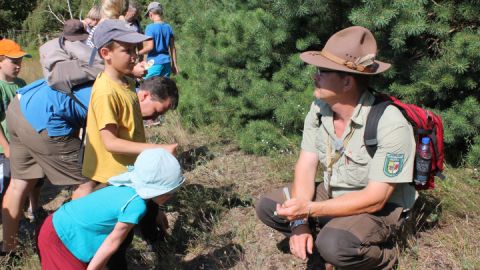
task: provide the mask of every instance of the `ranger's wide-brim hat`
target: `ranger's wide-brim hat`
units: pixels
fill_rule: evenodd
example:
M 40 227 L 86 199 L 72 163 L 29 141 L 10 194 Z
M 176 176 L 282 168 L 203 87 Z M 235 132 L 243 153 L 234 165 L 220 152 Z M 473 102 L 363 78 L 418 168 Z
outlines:
M 322 51 L 308 51 L 300 54 L 300 58 L 305 62 L 323 69 L 330 70 L 335 70 L 350 73 L 369 75 L 373 75 L 381 73 L 389 69 L 391 65 L 387 63 L 379 61 L 375 59 L 377 52 L 377 43 L 372 33 L 366 28 L 359 26 L 352 26 L 336 33 L 329 38 Z

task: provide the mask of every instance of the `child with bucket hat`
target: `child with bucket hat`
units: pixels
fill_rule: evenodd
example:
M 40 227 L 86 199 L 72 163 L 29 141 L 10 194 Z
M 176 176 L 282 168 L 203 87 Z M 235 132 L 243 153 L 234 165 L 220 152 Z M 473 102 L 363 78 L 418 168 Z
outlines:
M 158 148 L 145 150 L 139 155 L 134 164 L 127 172 L 110 178 L 108 186 L 77 200 L 72 201 L 63 205 L 54 213 L 47 218 L 41 228 L 38 237 L 38 246 L 42 269 L 88 269 L 102 269 L 112 255 L 118 248 L 134 226 L 146 212 L 146 200 L 151 200 L 160 205 L 170 199 L 174 191 L 182 185 L 185 179 L 181 172 L 180 165 L 175 157 L 163 149 Z

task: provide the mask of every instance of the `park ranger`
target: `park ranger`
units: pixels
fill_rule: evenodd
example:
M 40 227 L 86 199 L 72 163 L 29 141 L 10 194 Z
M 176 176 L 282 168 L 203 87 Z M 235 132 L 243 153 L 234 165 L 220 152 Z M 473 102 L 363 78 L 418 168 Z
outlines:
M 326 269 L 383 269 L 391 269 L 397 264 L 397 251 L 391 239 L 403 222 L 406 213 L 414 204 L 417 194 L 413 186 L 408 183 L 412 182 L 415 152 L 415 144 L 412 127 L 397 108 L 389 106 L 380 119 L 378 127 L 378 148 L 374 156 L 370 157 L 365 147 L 364 136 L 367 117 L 375 98 L 368 90 L 369 79 L 387 70 L 391 65 L 376 60 L 377 47 L 374 35 L 367 29 L 356 25 L 342 30 L 330 37 L 322 51 L 306 51 L 299 56 L 305 62 L 316 67 L 314 78 L 315 88 L 314 93 L 315 99 L 305 120 L 300 154 L 296 164 L 293 184 L 266 194 L 256 204 L 257 216 L 267 225 L 289 236 L 290 252 L 303 260 L 316 248 Z M 323 182 L 315 183 L 318 164 L 323 171 Z M 315 241 L 312 233 L 318 232 Z

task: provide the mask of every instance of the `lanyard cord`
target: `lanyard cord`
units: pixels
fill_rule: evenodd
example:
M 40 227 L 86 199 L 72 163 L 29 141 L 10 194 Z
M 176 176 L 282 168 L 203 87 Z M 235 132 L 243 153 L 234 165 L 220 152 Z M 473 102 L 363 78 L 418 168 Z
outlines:
M 330 181 L 332 176 L 333 166 L 340 158 L 342 155 L 344 151 L 343 151 L 348 145 L 350 141 L 350 140 L 353 136 L 354 132 L 356 129 L 352 126 L 349 133 L 346 136 L 342 143 L 343 145 L 343 150 L 341 151 L 335 151 L 335 155 L 332 155 L 332 148 L 330 136 L 327 136 L 326 141 L 327 139 L 327 157 L 326 157 L 328 180 L 328 184 L 326 187 L 329 197 L 331 197 Z

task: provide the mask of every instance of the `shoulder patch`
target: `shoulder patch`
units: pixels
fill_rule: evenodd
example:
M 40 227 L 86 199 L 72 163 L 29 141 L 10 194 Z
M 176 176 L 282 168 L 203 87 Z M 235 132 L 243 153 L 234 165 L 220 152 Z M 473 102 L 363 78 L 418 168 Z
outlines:
M 402 171 L 404 163 L 404 154 L 387 153 L 385 158 L 384 167 L 384 174 L 389 177 L 394 177 L 396 176 Z

